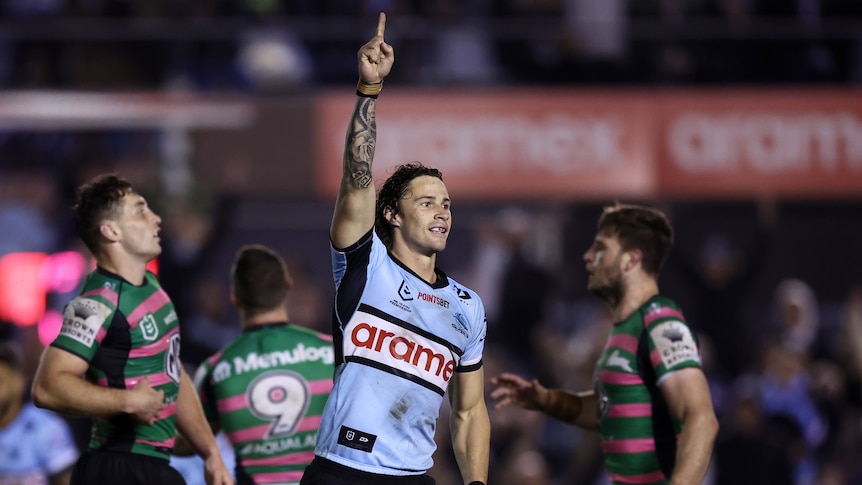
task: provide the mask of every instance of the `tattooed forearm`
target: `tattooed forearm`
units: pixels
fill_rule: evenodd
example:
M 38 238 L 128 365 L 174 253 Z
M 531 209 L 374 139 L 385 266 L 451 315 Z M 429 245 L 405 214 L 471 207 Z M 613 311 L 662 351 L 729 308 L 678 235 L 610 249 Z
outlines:
M 354 110 L 352 121 L 349 126 L 347 134 L 346 147 L 344 158 L 344 171 L 345 181 L 354 187 L 362 189 L 370 186 L 372 182 L 371 166 L 374 156 L 376 140 L 376 123 L 375 112 L 376 100 L 372 98 L 359 97 Z

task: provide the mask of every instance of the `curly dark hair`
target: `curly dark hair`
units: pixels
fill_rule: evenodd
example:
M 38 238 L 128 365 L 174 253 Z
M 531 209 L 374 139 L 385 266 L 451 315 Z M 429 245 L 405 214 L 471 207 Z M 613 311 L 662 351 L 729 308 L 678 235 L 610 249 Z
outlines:
M 597 224 L 598 233 L 607 232 L 617 237 L 623 250 L 639 249 L 642 253 L 642 265 L 646 273 L 652 276 L 657 277 L 665 261 L 674 242 L 674 230 L 667 216 L 661 211 L 651 207 L 636 205 L 616 203 L 617 204 L 605 206 Z
M 419 162 L 414 161 L 396 166 L 392 174 L 383 184 L 378 193 L 375 220 L 375 226 L 378 236 L 387 248 L 391 247 L 393 236 L 393 228 L 384 216 L 386 209 L 390 207 L 395 215 L 399 210 L 399 202 L 405 195 L 411 180 L 421 176 L 431 176 L 443 180 L 442 174 L 438 169 L 425 166 Z
M 120 202 L 125 195 L 136 192 L 130 182 L 114 174 L 101 174 L 78 188 L 73 208 L 77 234 L 94 255 L 98 255 L 100 251 L 101 234 L 99 227 L 103 220 L 115 216 Z

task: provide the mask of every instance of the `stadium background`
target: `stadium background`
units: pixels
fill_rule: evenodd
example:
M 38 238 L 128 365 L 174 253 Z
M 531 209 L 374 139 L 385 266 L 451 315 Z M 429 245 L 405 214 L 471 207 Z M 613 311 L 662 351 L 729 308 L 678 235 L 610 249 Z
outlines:
M 652 203 L 668 211 L 677 229 L 677 245 L 660 279 L 662 292 L 678 301 L 702 339 L 722 430 L 710 478 L 713 483 L 746 483 L 733 473 L 771 461 L 759 458 L 777 453 L 780 470 L 791 470 L 790 483 L 862 483 L 862 379 L 862 104 L 862 2 L 851 0 L 450 0 L 417 1 L 205 0 L 132 2 L 117 0 L 4 0 L 0 24 L 0 334 L 25 346 L 32 370 L 42 345 L 58 327 L 58 313 L 92 263 L 74 234 L 68 207 L 76 185 L 96 173 L 113 170 L 134 181 L 162 217 L 164 250 L 157 269 L 180 312 L 185 360 L 192 367 L 238 332 L 238 321 L 227 300 L 227 269 L 234 251 L 245 242 L 267 243 L 285 255 L 299 284 L 290 301 L 294 321 L 326 330 L 332 293 L 327 233 L 356 72 L 355 50 L 372 34 L 377 11 L 389 13 L 386 37 L 398 56 L 380 101 L 377 176 L 381 181 L 392 164 L 415 159 L 442 168 L 454 202 L 454 230 L 439 265 L 481 294 L 490 313 L 487 376 L 501 369 L 536 375 L 549 385 L 588 387 L 592 359 L 608 323 L 602 306 L 586 293 L 582 259 L 602 205 L 615 200 Z M 596 437 L 529 413 L 493 411 L 492 483 L 603 483 Z M 444 435 L 434 472 L 441 484 L 458 483 Z M 87 423 L 72 420 L 83 441 Z

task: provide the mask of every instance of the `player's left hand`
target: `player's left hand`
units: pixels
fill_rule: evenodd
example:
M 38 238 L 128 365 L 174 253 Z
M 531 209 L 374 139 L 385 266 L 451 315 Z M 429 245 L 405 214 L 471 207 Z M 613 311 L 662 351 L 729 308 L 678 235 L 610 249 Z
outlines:
M 535 379 L 529 381 L 517 375 L 509 373 L 503 373 L 491 379 L 491 384 L 497 387 L 490 393 L 491 398 L 497 401 L 494 407 L 498 409 L 509 405 L 513 405 L 530 410 L 540 410 L 542 402 L 547 399 L 548 390 Z

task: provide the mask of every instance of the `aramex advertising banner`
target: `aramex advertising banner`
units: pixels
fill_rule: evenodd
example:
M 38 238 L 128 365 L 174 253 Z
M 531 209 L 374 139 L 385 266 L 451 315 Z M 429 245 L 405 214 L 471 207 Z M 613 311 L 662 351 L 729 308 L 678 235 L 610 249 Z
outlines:
M 862 196 L 862 95 L 854 92 L 794 91 L 735 92 L 731 91 L 673 92 L 513 90 L 472 92 L 393 91 L 382 94 L 378 103 L 378 139 L 374 170 L 378 184 L 394 165 L 415 159 L 441 169 L 453 199 L 538 198 L 593 198 L 675 196 L 749 196 L 764 193 L 787 196 L 852 197 Z M 352 94 L 325 94 L 318 99 L 315 128 L 318 187 L 322 195 L 334 196 L 340 177 L 344 136 L 354 102 Z
M 393 90 L 380 95 L 377 112 L 378 138 L 374 166 L 376 183 L 385 178 L 395 164 L 416 160 L 440 169 L 453 199 L 524 197 L 608 197 L 616 194 L 649 195 L 654 187 L 652 158 L 654 135 L 645 131 L 650 113 L 646 98 L 631 96 L 607 96 L 575 95 L 565 92 L 514 91 L 472 92 L 398 92 Z M 321 97 L 317 111 L 318 184 L 325 195 L 334 194 L 341 177 L 341 163 L 346 129 L 354 103 L 355 96 L 327 95 Z
M 862 93 L 850 91 L 838 92 L 779 91 L 696 94 L 678 94 L 666 97 L 657 113 L 660 117 L 657 121 L 660 147 L 657 157 L 661 190 L 674 195 L 746 195 L 766 192 L 782 196 L 862 197 Z

